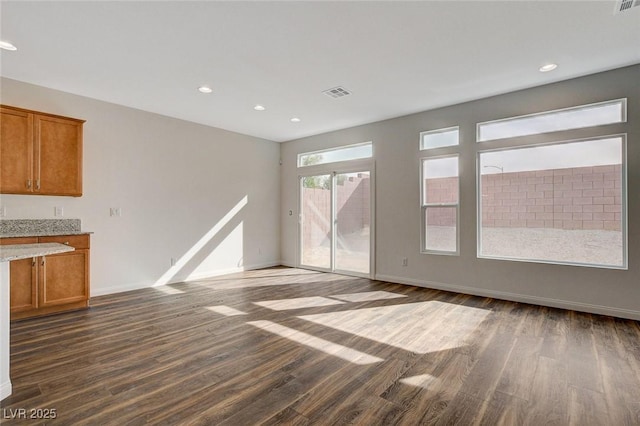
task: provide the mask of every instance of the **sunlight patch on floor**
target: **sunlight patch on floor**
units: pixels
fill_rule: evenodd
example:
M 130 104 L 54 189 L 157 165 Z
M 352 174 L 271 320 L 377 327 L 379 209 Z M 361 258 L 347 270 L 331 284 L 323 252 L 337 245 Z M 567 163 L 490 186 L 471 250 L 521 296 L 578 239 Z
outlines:
M 299 283 L 293 282 L 276 282 L 272 281 L 254 282 L 250 279 L 234 278 L 235 279 L 230 279 L 215 281 L 210 280 L 212 279 L 188 281 L 190 284 L 194 284 L 214 290 L 228 290 L 252 288 L 272 287 L 294 285 L 299 285 Z
M 227 316 L 233 316 L 246 315 L 248 314 L 244 312 L 234 308 L 224 305 L 219 305 L 215 306 L 210 306 L 205 308 L 213 312 Z
M 412 352 L 422 354 L 464 346 L 471 335 L 491 311 L 435 301 L 423 302 L 343 311 L 299 316 L 298 318 L 385 344 L 391 345 Z M 446 327 L 439 326 L 444 323 Z
M 254 302 L 256 305 L 277 311 L 326 306 L 345 304 L 344 302 L 319 296 L 313 296 L 311 297 L 273 300 Z
M 412 376 L 398 380 L 404 384 L 422 388 L 427 389 L 433 384 L 435 384 L 440 380 L 435 377 L 428 374 L 424 374 L 420 375 Z
M 261 329 L 288 339 L 295 342 L 320 351 L 358 365 L 364 365 L 376 363 L 384 361 L 383 359 L 322 339 L 300 331 L 269 321 L 262 320 L 260 321 L 252 321 L 246 323 Z
M 289 276 L 312 275 L 317 275 L 324 274 L 323 272 L 285 267 L 253 270 L 244 272 L 243 274 L 243 278 L 257 278 L 274 277 Z
M 189 283 L 216 290 L 224 290 L 286 286 L 294 285 L 298 286 L 321 285 L 349 280 L 353 280 L 353 277 L 327 274 L 320 272 L 299 270 L 299 269 L 290 268 L 289 273 L 279 272 L 277 274 L 271 275 L 261 270 L 251 271 L 246 271 L 229 275 L 227 274 L 217 277 L 212 277 L 204 279 L 190 280 Z M 281 276 L 291 276 L 291 281 L 282 281 Z
M 329 297 L 348 302 L 363 302 L 381 300 L 386 300 L 398 298 L 403 298 L 408 296 L 400 294 L 384 291 L 370 291 L 368 292 L 363 292 L 346 294 L 332 295 Z
M 177 289 L 167 285 L 162 285 L 160 286 L 156 286 L 152 287 L 154 290 L 162 292 L 168 295 L 172 295 L 185 293 L 184 291 Z

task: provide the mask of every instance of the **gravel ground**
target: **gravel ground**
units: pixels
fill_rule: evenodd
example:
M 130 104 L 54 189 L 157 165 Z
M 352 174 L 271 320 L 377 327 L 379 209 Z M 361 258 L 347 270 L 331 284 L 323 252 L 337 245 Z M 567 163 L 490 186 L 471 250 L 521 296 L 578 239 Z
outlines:
M 338 249 L 336 255 L 336 269 L 364 273 L 369 273 L 369 255 L 368 251 L 359 252 L 349 251 Z M 330 262 L 329 258 L 330 254 L 330 251 L 328 247 L 315 247 L 317 248 L 307 249 L 302 260 L 303 265 L 313 266 L 325 268 L 330 268 Z
M 369 229 L 367 228 L 357 232 L 340 235 L 338 247 L 336 253 L 336 269 L 340 270 L 364 273 L 369 273 L 369 243 L 370 245 Z M 303 255 L 302 264 L 312 266 L 326 268 L 330 268 L 330 251 L 327 240 L 326 244 L 316 247 L 306 247 L 303 251 Z
M 587 263 L 618 266 L 622 265 L 623 254 L 622 245 L 622 233 L 618 231 L 590 230 L 569 230 L 534 228 L 491 228 L 487 227 L 482 230 L 482 256 L 517 258 L 566 262 Z M 428 228 L 427 233 L 429 247 L 445 250 L 455 250 L 455 228 L 434 226 Z
M 516 258 L 531 260 L 545 260 L 559 262 L 570 262 L 617 266 L 621 266 L 623 257 L 622 242 L 622 233 L 618 231 L 588 230 L 569 230 L 534 228 L 484 228 L 482 234 L 482 256 Z M 364 238 L 351 237 L 346 241 L 359 250 L 338 250 L 337 257 L 341 269 L 365 272 L 368 271 L 369 258 L 366 248 L 362 248 L 359 240 Z M 432 226 L 427 229 L 427 246 L 432 249 L 451 251 L 455 250 L 456 233 L 454 227 Z M 328 247 L 316 247 L 306 251 L 303 264 L 328 267 L 329 251 Z
M 533 259 L 621 266 L 623 258 L 622 239 L 622 232 L 616 231 L 592 230 L 571 230 L 532 228 L 484 228 L 482 234 L 482 254 L 486 256 L 512 257 Z

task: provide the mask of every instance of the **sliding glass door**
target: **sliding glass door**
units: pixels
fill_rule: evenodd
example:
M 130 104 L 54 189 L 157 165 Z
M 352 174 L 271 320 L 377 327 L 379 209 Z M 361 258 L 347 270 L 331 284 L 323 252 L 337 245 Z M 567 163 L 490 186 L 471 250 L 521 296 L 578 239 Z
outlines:
M 332 175 L 318 175 L 301 178 L 301 225 L 300 229 L 301 235 L 301 264 L 305 266 L 330 270 L 331 266 L 332 229 L 331 224 L 332 190 L 331 192 Z
M 335 172 L 300 177 L 300 263 L 301 267 L 369 277 L 372 271 L 371 262 L 372 240 L 372 174 L 368 167 L 367 169 Z
M 335 175 L 335 198 L 336 202 L 335 209 L 335 245 L 334 270 L 359 273 L 368 275 L 370 271 L 370 236 L 371 214 L 370 209 L 371 205 L 370 198 L 370 173 L 367 171 L 354 173 L 341 173 Z

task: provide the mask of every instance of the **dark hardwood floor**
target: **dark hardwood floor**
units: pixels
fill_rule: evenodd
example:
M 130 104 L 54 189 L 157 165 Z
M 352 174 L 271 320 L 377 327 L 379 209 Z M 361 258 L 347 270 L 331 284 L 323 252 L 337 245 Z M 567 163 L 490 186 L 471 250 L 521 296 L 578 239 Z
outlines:
M 3 424 L 120 425 L 156 424 L 251 425 L 255 424 L 466 425 L 640 425 L 640 326 L 638 322 L 329 274 L 285 268 L 273 268 L 200 281 L 94 298 L 90 310 L 12 323 L 11 332 L 11 375 L 15 393 L 1 403 Z M 28 416 L 56 413 L 56 419 L 10 419 L 23 412 Z

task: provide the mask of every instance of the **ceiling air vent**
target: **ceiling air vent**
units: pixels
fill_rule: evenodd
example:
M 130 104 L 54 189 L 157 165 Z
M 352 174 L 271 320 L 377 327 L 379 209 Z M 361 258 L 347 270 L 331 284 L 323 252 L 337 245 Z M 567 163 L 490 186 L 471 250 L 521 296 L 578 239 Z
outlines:
M 640 6 L 640 0 L 617 0 L 615 4 L 614 14 L 616 14 L 627 11 L 632 8 L 638 6 Z
M 346 96 L 351 95 L 351 92 L 344 88 L 339 86 L 334 88 L 328 89 L 322 92 L 323 93 L 328 96 L 332 98 L 340 98 Z

